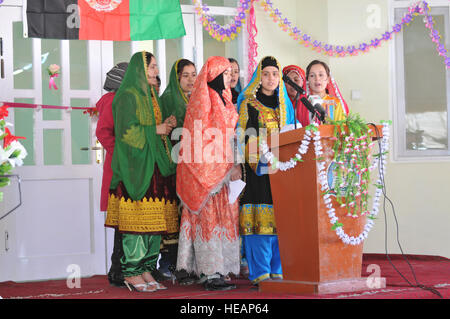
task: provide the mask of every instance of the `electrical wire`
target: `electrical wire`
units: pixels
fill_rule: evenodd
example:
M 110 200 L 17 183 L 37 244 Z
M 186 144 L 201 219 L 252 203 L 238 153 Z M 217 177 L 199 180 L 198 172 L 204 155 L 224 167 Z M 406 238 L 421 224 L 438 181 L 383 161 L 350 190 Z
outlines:
M 383 209 L 385 220 L 385 253 L 388 260 L 391 265 L 396 271 L 410 286 L 416 288 L 420 288 L 429 291 L 438 296 L 442 299 L 442 295 L 435 289 L 431 287 L 426 286 L 418 282 L 415 272 L 412 266 L 404 253 L 403 249 L 400 242 L 399 235 L 399 226 L 395 210 L 395 207 L 391 199 L 387 196 L 387 192 L 386 187 L 382 162 L 381 136 L 377 126 L 371 122 L 367 124 L 374 127 L 380 152 L 379 161 L 379 173 L 383 194 Z M 390 204 L 394 218 L 396 226 L 396 240 L 401 253 L 402 258 L 406 261 L 413 275 L 416 285 L 412 283 L 396 268 L 391 259 L 388 252 L 387 242 L 388 236 L 387 214 L 386 211 L 386 200 Z

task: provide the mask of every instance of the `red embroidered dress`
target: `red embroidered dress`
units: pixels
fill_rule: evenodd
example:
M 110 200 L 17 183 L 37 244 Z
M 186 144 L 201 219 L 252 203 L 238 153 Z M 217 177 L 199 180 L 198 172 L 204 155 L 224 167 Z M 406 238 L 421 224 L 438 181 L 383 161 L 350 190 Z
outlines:
M 231 66 L 228 59 L 220 57 L 210 57 L 206 63 L 196 80 L 186 113 L 181 149 L 177 171 L 177 193 L 183 204 L 183 208 L 180 229 L 177 266 L 178 270 L 184 269 L 189 272 L 194 272 L 198 275 L 211 275 L 218 273 L 225 275 L 229 273 L 238 274 L 240 269 L 239 238 L 238 225 L 239 221 L 238 202 L 230 204 L 228 198 L 228 183 L 230 174 L 233 167 L 233 152 L 231 141 L 234 137 L 238 115 L 231 100 L 231 90 L 227 89 L 222 91 L 223 101 L 219 94 L 207 85 Z M 210 135 L 214 131 L 217 135 Z

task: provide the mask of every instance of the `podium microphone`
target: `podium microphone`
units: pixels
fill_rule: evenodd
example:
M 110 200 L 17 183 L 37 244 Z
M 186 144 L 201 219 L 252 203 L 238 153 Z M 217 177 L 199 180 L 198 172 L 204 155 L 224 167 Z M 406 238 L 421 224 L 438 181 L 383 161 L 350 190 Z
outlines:
M 315 111 L 320 114 L 319 119 L 322 123 L 323 122 L 325 121 L 326 113 L 325 109 L 323 108 L 321 104 L 317 103 L 313 106 L 315 110 Z
M 313 106 L 309 100 L 304 97 L 300 99 L 304 105 L 309 111 L 311 113 L 315 116 L 323 123 L 325 120 L 325 111 L 319 103 L 318 105 L 318 103 Z M 282 75 L 284 76 L 282 78 L 284 82 L 288 84 L 298 92 L 297 95 L 301 94 L 305 94 L 305 91 L 298 85 L 293 81 L 286 75 Z
M 285 74 L 282 78 L 284 82 L 288 84 L 292 87 L 298 92 L 301 94 L 305 94 L 305 91 L 293 81 Z

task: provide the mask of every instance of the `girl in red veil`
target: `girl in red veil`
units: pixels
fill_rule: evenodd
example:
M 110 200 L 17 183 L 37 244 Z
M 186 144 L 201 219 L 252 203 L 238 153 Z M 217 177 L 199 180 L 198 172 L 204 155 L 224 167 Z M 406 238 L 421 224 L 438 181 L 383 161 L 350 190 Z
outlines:
M 285 83 L 287 92 L 290 99 L 294 107 L 296 114 L 296 119 L 301 123 L 302 127 L 304 127 L 310 124 L 310 117 L 308 109 L 304 106 L 300 99 L 303 97 L 307 97 L 306 94 L 306 81 L 307 83 L 305 71 L 301 68 L 295 65 L 288 65 L 283 70 L 283 75 L 286 75 L 298 85 L 304 89 L 304 94 L 299 95 L 297 105 L 295 105 L 295 97 L 297 93 L 289 84 Z
M 197 78 L 187 107 L 177 168 L 177 193 L 183 205 L 180 229 L 177 265 L 177 270 L 185 270 L 190 273 L 194 273 L 202 279 L 206 290 L 229 290 L 236 286 L 225 282 L 224 277 L 230 273 L 239 274 L 240 268 L 239 237 L 238 226 L 239 222 L 238 201 L 230 205 L 228 196 L 230 180 L 241 179 L 240 165 L 234 165 L 233 142 L 238 115 L 232 101 L 230 86 L 231 78 L 231 65 L 227 58 L 219 57 L 209 57 Z

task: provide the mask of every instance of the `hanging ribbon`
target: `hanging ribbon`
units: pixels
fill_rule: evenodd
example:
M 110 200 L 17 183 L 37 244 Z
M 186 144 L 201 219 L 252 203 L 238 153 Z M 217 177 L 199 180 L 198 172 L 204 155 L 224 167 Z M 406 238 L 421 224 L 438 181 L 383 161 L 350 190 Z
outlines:
M 56 90 L 58 90 L 58 86 L 57 88 L 54 78 L 58 77 L 60 75 L 57 73 L 55 74 L 54 74 L 50 76 L 49 85 L 49 89 L 52 89 L 52 87 Z
M 255 40 L 258 30 L 256 26 L 256 19 L 254 5 L 254 0 L 252 0 L 250 6 L 247 26 L 248 36 L 248 78 L 251 79 L 253 73 L 257 66 L 257 62 L 256 59 L 258 55 L 258 45 Z
M 56 85 L 55 80 L 54 78 L 58 77 L 61 69 L 59 65 L 55 64 L 51 64 L 48 68 L 47 70 L 50 77 L 49 84 L 49 89 L 52 89 L 52 86 L 55 90 L 59 90 L 58 89 Z

